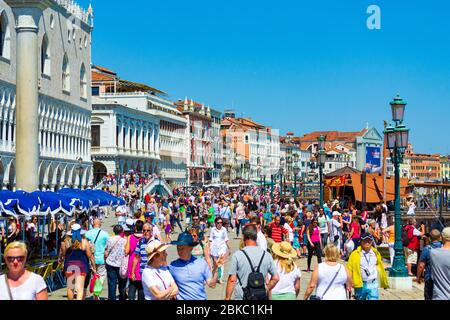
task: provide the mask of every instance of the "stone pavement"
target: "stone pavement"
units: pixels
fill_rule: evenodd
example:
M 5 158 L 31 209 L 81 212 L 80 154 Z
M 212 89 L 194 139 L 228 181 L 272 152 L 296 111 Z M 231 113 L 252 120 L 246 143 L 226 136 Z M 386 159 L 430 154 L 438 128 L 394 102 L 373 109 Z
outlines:
M 402 291 L 389 289 L 387 290 L 380 290 L 380 300 L 423 300 L 423 291 L 424 286 L 413 282 L 413 290 L 409 291 Z M 218 284 L 215 289 L 206 288 L 209 300 L 224 300 L 226 287 L 226 277 L 229 267 L 229 263 L 230 259 L 229 258 L 225 268 L 224 284 Z M 310 281 L 311 273 L 306 273 L 307 263 L 306 259 L 299 259 L 296 262 L 302 273 L 299 300 L 303 299 L 304 293 Z M 49 300 L 62 300 L 66 299 L 66 289 L 61 289 L 49 294 Z M 118 222 L 114 216 L 105 219 L 102 229 L 112 234 L 112 226 Z M 236 235 L 231 229 L 229 235 L 232 252 L 238 251 L 239 246 L 239 240 L 235 239 Z M 171 246 L 168 250 L 168 261 L 169 263 L 177 258 L 176 248 Z M 101 299 L 107 299 L 107 284 L 105 283 Z M 172 235 L 173 240 L 177 239 L 179 231 L 178 227 L 176 227 L 176 234 Z M 317 264 L 317 260 L 314 256 L 312 268 L 314 268 Z

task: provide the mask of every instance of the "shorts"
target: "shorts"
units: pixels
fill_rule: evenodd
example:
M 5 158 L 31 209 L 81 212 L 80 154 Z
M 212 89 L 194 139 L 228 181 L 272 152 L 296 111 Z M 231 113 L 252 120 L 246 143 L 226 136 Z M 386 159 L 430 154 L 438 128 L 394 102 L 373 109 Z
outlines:
M 406 248 L 406 254 L 405 252 L 406 258 L 406 263 L 409 264 L 417 264 L 418 259 L 418 255 L 417 251 L 412 250 L 408 248 Z

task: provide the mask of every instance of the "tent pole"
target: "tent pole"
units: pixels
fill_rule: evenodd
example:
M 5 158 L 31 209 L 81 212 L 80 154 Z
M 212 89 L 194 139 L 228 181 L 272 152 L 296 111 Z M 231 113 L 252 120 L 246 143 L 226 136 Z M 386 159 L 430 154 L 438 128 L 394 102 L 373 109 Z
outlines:
M 25 216 L 22 216 L 23 220 L 22 227 L 22 240 L 25 244 Z M 20 223 L 20 218 L 19 221 Z
M 58 238 L 59 224 L 59 220 L 57 218 L 57 213 L 55 216 L 55 224 L 56 228 L 55 233 L 56 255 L 59 256 L 58 245 Z

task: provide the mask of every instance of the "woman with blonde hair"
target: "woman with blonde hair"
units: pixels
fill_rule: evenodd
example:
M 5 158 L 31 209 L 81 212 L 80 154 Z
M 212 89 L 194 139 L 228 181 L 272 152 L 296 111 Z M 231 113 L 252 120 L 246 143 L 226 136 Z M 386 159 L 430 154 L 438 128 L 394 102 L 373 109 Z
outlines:
M 297 252 L 289 242 L 284 242 L 280 243 L 277 243 L 272 246 L 272 253 L 274 260 L 280 279 L 276 286 L 272 289 L 271 294 L 272 300 L 297 300 L 300 290 L 300 285 L 301 273 L 299 269 L 295 264 L 293 260 L 297 256 Z
M 314 271 L 304 297 L 305 300 L 347 300 L 347 291 L 351 292 L 353 284 L 351 276 L 346 266 L 338 262 L 340 257 L 340 251 L 334 244 L 330 244 L 325 247 L 325 262 L 321 263 Z M 312 293 L 316 288 L 316 295 L 312 297 Z
M 0 300 L 48 300 L 47 285 L 41 276 L 26 270 L 25 266 L 26 264 L 28 252 L 26 245 L 22 242 L 12 242 L 5 248 L 4 256 L 7 267 L 7 273 L 0 276 Z

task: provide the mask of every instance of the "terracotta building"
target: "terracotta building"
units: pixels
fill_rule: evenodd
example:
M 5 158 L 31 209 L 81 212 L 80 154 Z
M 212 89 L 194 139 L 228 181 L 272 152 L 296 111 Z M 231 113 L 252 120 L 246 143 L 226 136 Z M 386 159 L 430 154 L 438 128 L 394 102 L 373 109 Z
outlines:
M 407 149 L 405 153 L 405 160 L 410 162 L 411 168 L 411 180 L 416 181 L 422 182 L 427 181 L 439 180 L 441 177 L 441 160 L 439 154 L 430 155 L 432 154 L 419 154 L 415 153 L 411 144 L 410 144 Z

